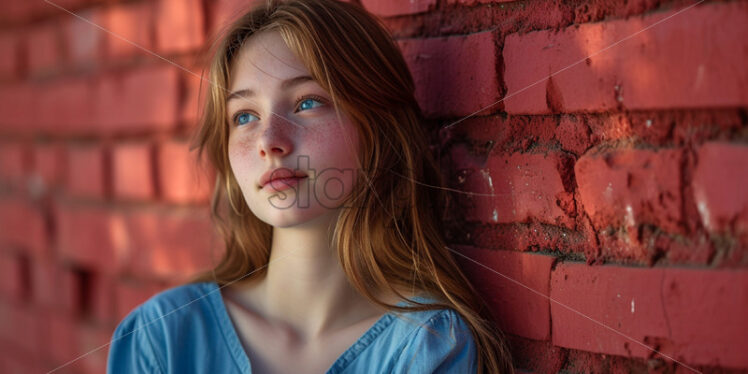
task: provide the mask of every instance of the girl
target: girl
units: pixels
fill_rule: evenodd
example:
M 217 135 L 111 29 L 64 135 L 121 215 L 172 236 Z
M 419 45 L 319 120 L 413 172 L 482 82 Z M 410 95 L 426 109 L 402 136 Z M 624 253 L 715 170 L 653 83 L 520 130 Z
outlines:
M 211 213 L 224 238 L 226 251 L 218 265 L 184 285 L 160 292 L 131 312 L 117 327 L 110 348 L 108 372 L 213 373 L 428 373 L 512 373 L 511 361 L 499 333 L 482 314 L 487 310 L 445 246 L 439 219 L 445 203 L 439 171 L 425 140 L 422 115 L 414 96 L 414 83 L 400 51 L 382 24 L 358 5 L 332 0 L 270 1 L 240 16 L 226 31 L 214 51 L 209 73 L 209 89 L 196 142 L 200 154 L 206 152 L 218 175 Z

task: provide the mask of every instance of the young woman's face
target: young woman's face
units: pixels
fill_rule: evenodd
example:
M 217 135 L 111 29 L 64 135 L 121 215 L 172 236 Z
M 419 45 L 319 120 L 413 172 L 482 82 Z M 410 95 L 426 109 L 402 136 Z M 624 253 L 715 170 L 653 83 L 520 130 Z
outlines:
M 275 227 L 288 227 L 302 224 L 321 217 L 332 217 L 353 188 L 358 172 L 356 157 L 359 145 L 357 132 L 352 122 L 341 113 L 342 121 L 338 120 L 329 94 L 311 78 L 309 72 L 286 45 L 277 31 L 266 31 L 254 35 L 245 43 L 233 64 L 227 103 L 227 116 L 229 129 L 228 154 L 231 168 L 251 211 L 261 220 Z M 268 176 L 275 181 L 265 184 Z

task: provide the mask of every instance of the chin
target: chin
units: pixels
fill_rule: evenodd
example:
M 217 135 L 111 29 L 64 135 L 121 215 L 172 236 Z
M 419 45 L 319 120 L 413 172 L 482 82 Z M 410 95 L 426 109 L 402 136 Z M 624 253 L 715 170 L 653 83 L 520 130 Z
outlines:
M 291 196 L 288 200 L 279 198 L 273 199 L 264 198 L 258 199 L 248 200 L 250 209 L 257 218 L 271 226 L 281 228 L 293 227 L 302 225 L 315 226 L 322 224 L 326 225 L 330 222 L 336 220 L 342 206 L 342 201 L 328 202 L 323 202 L 313 201 L 306 206 L 299 206 L 302 205 Z
M 309 209 L 287 209 L 258 212 L 254 214 L 261 220 L 269 225 L 279 228 L 287 228 L 306 225 L 314 225 L 328 221 L 333 218 L 332 211 L 327 210 L 323 211 L 313 211 Z

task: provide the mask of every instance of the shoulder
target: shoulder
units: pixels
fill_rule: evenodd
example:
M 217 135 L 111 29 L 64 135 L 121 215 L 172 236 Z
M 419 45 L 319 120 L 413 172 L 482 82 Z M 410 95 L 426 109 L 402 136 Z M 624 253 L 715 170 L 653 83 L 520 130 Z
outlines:
M 171 326 L 184 325 L 186 319 L 201 319 L 211 314 L 215 296 L 221 297 L 213 294 L 218 289 L 210 283 L 204 282 L 176 286 L 159 292 L 152 296 L 146 301 L 134 308 L 120 324 L 129 323 L 138 323 L 147 328 L 147 332 L 153 337 L 157 336 L 159 331 Z
M 189 332 L 183 326 L 192 324 L 197 319 L 207 319 L 210 312 L 210 303 L 208 294 L 211 290 L 209 283 L 196 283 L 177 286 L 162 291 L 154 295 L 129 312 L 117 326 L 110 342 L 107 372 L 128 372 L 163 372 L 169 352 L 164 352 L 164 347 L 169 346 L 169 342 L 184 336 Z
M 210 292 L 214 291 L 215 287 L 211 287 L 211 284 L 207 282 L 195 283 L 179 285 L 159 292 L 150 297 L 147 301 L 137 307 L 146 311 L 175 311 L 182 308 L 186 308 L 194 304 L 208 302 L 207 298 L 210 296 Z
M 458 372 L 467 373 L 474 373 L 477 369 L 477 350 L 472 333 L 465 319 L 454 309 L 449 308 L 422 312 L 406 313 L 421 321 L 402 341 L 394 361 L 393 372 L 438 373 Z

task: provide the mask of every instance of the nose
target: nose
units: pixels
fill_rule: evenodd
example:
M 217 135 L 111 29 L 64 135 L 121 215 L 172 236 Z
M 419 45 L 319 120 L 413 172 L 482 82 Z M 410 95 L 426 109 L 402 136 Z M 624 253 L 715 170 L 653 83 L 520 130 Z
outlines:
M 259 153 L 262 158 L 268 157 L 268 154 L 277 157 L 282 157 L 292 152 L 293 148 L 291 138 L 293 129 L 290 127 L 294 126 L 287 120 L 278 115 L 272 114 L 261 136 L 259 137 L 258 148 Z

